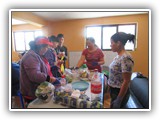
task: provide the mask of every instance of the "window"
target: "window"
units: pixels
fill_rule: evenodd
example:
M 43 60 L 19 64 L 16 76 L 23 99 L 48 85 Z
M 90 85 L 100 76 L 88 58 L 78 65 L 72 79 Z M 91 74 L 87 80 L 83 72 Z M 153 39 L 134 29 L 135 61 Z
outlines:
M 93 26 L 87 26 L 86 29 L 86 37 L 93 37 L 95 40 L 96 45 L 103 50 L 109 50 L 111 49 L 110 44 L 110 40 L 111 36 L 117 32 L 123 32 L 133 34 L 136 36 L 136 24 L 121 24 L 123 25 L 119 24 L 121 25 L 109 25 Z M 129 42 L 127 42 L 125 46 L 125 49 L 128 50 L 134 50 L 135 48 L 135 43 Z
M 100 48 L 101 44 L 101 27 L 87 27 L 87 37 L 92 37 L 96 40 L 95 42 L 96 46 L 97 44 Z
M 35 31 L 24 31 L 14 32 L 15 47 L 15 51 L 20 52 L 22 52 L 30 49 L 29 44 L 29 42 L 33 40 L 38 36 L 42 36 L 43 34 L 41 30 L 37 30 Z

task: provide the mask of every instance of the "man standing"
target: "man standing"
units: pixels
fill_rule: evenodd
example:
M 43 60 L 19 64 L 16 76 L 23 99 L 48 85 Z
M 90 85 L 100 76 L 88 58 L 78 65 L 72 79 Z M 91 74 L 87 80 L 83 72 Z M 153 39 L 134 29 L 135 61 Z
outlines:
M 65 61 L 64 62 L 64 69 L 66 65 L 65 63 L 68 57 L 66 56 L 68 56 L 67 51 L 67 47 L 63 45 L 64 41 L 64 35 L 62 34 L 58 34 L 57 37 L 59 41 L 59 44 L 57 48 L 55 49 L 57 53 L 58 57 L 58 59 Z

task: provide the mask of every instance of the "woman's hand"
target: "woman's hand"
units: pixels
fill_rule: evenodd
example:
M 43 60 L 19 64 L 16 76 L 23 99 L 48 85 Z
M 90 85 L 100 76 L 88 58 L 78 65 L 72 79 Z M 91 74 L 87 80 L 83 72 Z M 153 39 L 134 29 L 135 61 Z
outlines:
M 98 66 L 99 65 L 98 62 L 92 62 L 92 64 L 91 62 L 92 66 Z
M 65 62 L 62 60 L 58 60 L 57 62 L 57 66 L 61 67 L 59 66 Z
M 66 57 L 65 56 L 65 52 L 61 52 L 58 54 L 58 58 Z
M 119 109 L 121 105 L 122 99 L 123 98 L 117 97 L 111 104 L 111 108 L 115 109 Z
M 55 77 L 50 77 L 50 81 L 48 82 L 53 83 L 57 80 L 56 79 Z

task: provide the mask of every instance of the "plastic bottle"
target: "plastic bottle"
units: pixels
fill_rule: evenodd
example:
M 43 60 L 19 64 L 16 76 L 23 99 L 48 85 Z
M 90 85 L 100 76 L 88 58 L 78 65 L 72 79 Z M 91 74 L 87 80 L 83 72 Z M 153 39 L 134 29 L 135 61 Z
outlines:
M 97 69 L 95 69 L 94 72 L 91 82 L 91 100 L 92 102 L 101 101 L 101 95 L 102 87 L 102 83 Z
M 65 75 L 62 75 L 61 78 L 60 82 L 63 87 L 64 85 L 65 87 L 66 83 Z

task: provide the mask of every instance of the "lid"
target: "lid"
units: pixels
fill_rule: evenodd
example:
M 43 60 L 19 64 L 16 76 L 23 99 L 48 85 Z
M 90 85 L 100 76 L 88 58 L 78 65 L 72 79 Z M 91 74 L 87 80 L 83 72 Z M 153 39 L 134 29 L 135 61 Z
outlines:
M 67 76 L 63 75 L 62 74 L 61 78 L 65 78 Z
M 98 69 L 94 69 L 94 72 L 98 72 Z

